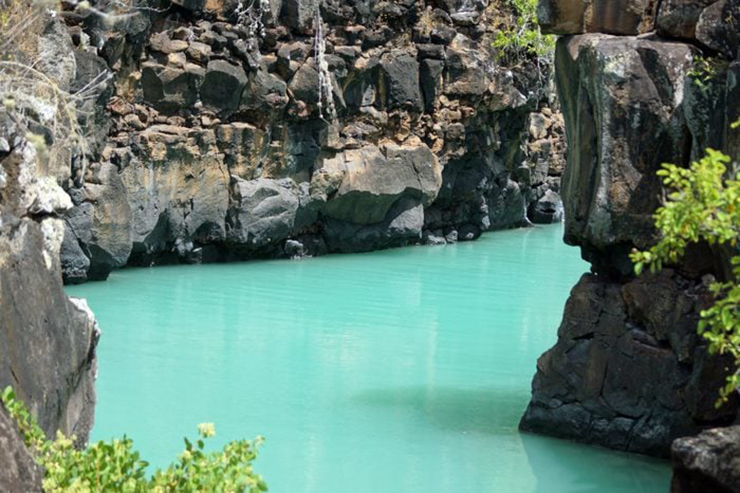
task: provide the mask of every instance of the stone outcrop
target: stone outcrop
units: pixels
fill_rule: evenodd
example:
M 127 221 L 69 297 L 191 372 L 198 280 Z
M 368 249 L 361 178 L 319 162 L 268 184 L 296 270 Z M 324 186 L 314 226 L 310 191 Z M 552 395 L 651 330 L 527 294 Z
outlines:
M 74 26 L 96 43 L 78 43 L 75 50 L 104 63 L 116 74 L 116 94 L 108 100 L 108 144 L 91 154 L 85 177 L 67 187 L 75 205 L 67 215 L 62 260 L 65 282 L 104 279 L 111 270 L 127 264 L 143 265 L 289 256 L 298 248 L 304 255 L 372 250 L 414 243 L 476 239 L 483 231 L 558 220 L 562 216 L 558 197 L 564 150 L 562 117 L 549 108 L 544 86 L 550 74 L 527 62 L 512 68 L 500 66 L 491 42 L 508 12 L 486 1 L 349 2 L 293 0 L 248 3 L 186 1 L 168 12 L 139 11 L 127 22 L 110 28 L 92 23 Z
M 84 301 L 68 298 L 63 290 L 59 254 L 64 238 L 64 223 L 61 217 L 73 206 L 70 198 L 37 160 L 37 153 L 33 145 L 25 139 L 25 130 L 8 114 L 0 111 L 0 138 L 4 144 L 0 156 L 0 321 L 0 388 L 10 384 L 36 417 L 43 430 L 50 436 L 58 430 L 77 437 L 79 443 L 86 442 L 92 423 L 95 398 L 94 381 L 96 373 L 95 349 L 99 335 L 95 319 Z
M 671 452 L 674 471 L 671 487 L 671 493 L 689 493 L 700 492 L 735 493 L 740 492 L 740 426 L 733 426 L 705 431 L 695 437 L 684 438 L 676 440 L 673 444 Z
M 721 258 L 704 245 L 689 250 L 683 260 L 665 272 L 635 278 L 628 254 L 634 248 L 647 248 L 657 240 L 652 216 L 663 198 L 662 182 L 655 174 L 666 161 L 686 165 L 704 154 L 704 148 L 737 149 L 738 135 L 727 130 L 740 116 L 737 100 L 737 61 L 719 61 L 711 74 L 697 75 L 696 66 L 709 46 L 685 27 L 680 40 L 639 33 L 663 29 L 668 15 L 692 17 L 691 8 L 699 18 L 719 2 L 661 2 L 656 12 L 657 2 L 577 2 L 565 1 L 542 1 L 543 23 L 553 32 L 578 35 L 560 37 L 556 52 L 556 80 L 568 138 L 567 162 L 562 181 L 566 242 L 580 247 L 583 257 L 592 264 L 592 273 L 584 276 L 571 293 L 558 334 L 558 343 L 539 359 L 533 383 L 533 396 L 520 425 L 523 429 L 651 455 L 668 456 L 673 439 L 694 434 L 703 429 L 732 423 L 738 411 L 737 399 L 716 410 L 713 405 L 732 361 L 708 355 L 705 342 L 695 333 L 700 311 L 712 303 L 707 284 L 715 277 L 722 278 L 726 271 Z M 720 58 L 731 53 L 717 46 L 712 53 Z M 602 16 L 594 15 L 601 8 L 607 9 Z M 619 4 L 626 8 L 611 12 Z
M 740 20 L 740 3 L 736 0 L 597 0 L 590 1 L 576 0 L 541 0 L 539 7 L 540 24 L 544 32 L 556 34 L 566 34 L 600 33 L 620 35 L 638 35 L 657 31 L 662 37 L 681 39 L 722 54 L 730 59 L 735 58 L 740 44 L 740 32 L 737 27 Z
M 8 415 L 4 407 L 0 403 L 0 465 L 0 490 L 10 492 L 18 492 L 41 493 L 41 489 L 42 474 L 26 447 L 16 425 Z
M 647 39 L 592 34 L 563 39 L 558 46 L 556 56 L 559 92 L 564 110 L 569 141 L 568 164 L 563 184 L 566 210 L 570 213 L 566 225 L 565 242 L 581 246 L 587 260 L 597 263 L 605 259 L 599 270 L 619 268 L 624 275 L 632 271 L 630 263 L 615 266 L 614 257 L 632 246 L 645 248 L 655 240 L 652 214 L 658 206 L 661 194 L 661 181 L 655 174 L 664 162 L 687 164 L 704 146 L 698 143 L 694 147 L 689 126 L 692 108 L 691 93 L 699 91 L 687 77 L 693 66 L 693 48 L 685 44 Z
M 558 333 L 558 343 L 539 359 L 533 385 L 533 398 L 522 421 L 523 429 L 645 454 L 666 456 L 674 438 L 693 434 L 706 423 L 728 423 L 733 421 L 737 409 L 736 402 L 719 410 L 714 407 L 719 388 L 723 385 L 729 360 L 710 357 L 695 331 L 700 312 L 711 300 L 706 286 L 668 270 L 656 275 L 647 275 L 624 283 L 592 274 L 586 274 L 571 292 Z

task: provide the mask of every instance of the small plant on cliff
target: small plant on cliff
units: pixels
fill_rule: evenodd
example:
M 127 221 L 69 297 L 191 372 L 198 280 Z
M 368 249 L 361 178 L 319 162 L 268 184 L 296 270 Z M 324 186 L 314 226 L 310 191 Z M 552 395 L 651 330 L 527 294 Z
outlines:
M 220 452 L 205 452 L 205 441 L 215 435 L 215 427 L 211 424 L 198 425 L 199 438 L 193 443 L 185 437 L 185 449 L 177 461 L 164 470 L 158 468 L 150 479 L 145 472 L 149 463 L 140 459 L 139 453 L 133 449 L 133 441 L 126 437 L 105 442 L 101 441 L 80 450 L 73 448 L 74 437 L 66 437 L 59 431 L 54 441 L 48 440 L 25 405 L 18 399 L 11 388 L 7 387 L 0 396 L 3 404 L 17 424 L 26 445 L 34 455 L 35 460 L 44 469 L 43 490 L 50 493 L 75 492 L 81 493 L 107 491 L 140 493 L 145 492 L 241 492 L 256 493 L 267 490 L 267 486 L 260 476 L 253 471 L 252 464 L 263 438 L 258 437 L 254 442 L 243 440 L 228 443 Z
M 638 275 L 648 266 L 652 272 L 660 270 L 664 264 L 677 262 L 691 243 L 706 242 L 711 245 L 726 245 L 736 252 L 740 235 L 740 184 L 738 173 L 734 167 L 728 172 L 730 157 L 718 151 L 708 149 L 705 157 L 694 163 L 687 169 L 666 163 L 658 173 L 670 192 L 665 203 L 655 214 L 656 227 L 662 235 L 660 241 L 647 251 L 633 251 L 631 257 Z M 740 286 L 737 282 L 740 277 L 740 255 L 732 256 L 732 279 L 726 282 L 714 282 L 710 289 L 716 301 L 712 307 L 702 312 L 698 330 L 709 343 L 709 353 L 728 354 L 734 358 L 736 369 L 740 366 Z M 718 408 L 734 392 L 740 390 L 740 373 L 734 371 L 728 376 L 726 385 L 720 390 L 720 399 L 717 403 Z
M 551 60 L 555 46 L 555 36 L 541 34 L 537 20 L 537 8 L 538 0 L 506 0 L 513 12 L 505 27 L 498 32 L 494 40 L 493 47 L 502 51 L 503 56 L 517 60 L 533 56 L 539 59 Z
M 45 27 L 55 22 L 65 13 L 57 0 L 0 0 L 0 95 L 1 109 L 13 114 L 14 118 L 26 128 L 30 129 L 38 137 L 30 139 L 38 149 L 42 167 L 66 166 L 72 155 L 80 165 L 80 180 L 84 175 L 86 158 L 89 154 L 88 136 L 80 124 L 80 117 L 85 116 L 82 109 L 86 101 L 96 98 L 111 76 L 108 71 L 104 71 L 76 92 L 72 92 L 52 75 L 61 61 L 50 59 L 48 48 L 41 43 L 41 34 Z M 71 1 L 67 3 L 74 7 L 75 12 L 98 12 L 86 2 Z M 49 157 L 51 164 L 43 157 Z
M 697 56 L 694 60 L 692 68 L 688 74 L 689 77 L 700 90 L 705 93 L 710 91 L 718 77 L 725 72 L 727 65 L 726 61 L 718 57 L 711 57 Z

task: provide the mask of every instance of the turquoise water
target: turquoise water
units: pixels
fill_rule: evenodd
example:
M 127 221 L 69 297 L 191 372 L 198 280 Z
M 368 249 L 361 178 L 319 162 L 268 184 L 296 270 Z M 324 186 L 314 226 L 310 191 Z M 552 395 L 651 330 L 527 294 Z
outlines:
M 128 434 L 151 462 L 163 466 L 182 451 L 182 435 L 193 435 L 198 422 L 216 422 L 218 446 L 228 438 L 266 436 L 266 442 L 255 465 L 274 493 L 435 492 L 475 493 L 492 492 L 667 492 L 670 468 L 664 463 L 517 432 L 517 423 L 528 401 L 537 356 L 554 343 L 567 292 L 587 268 L 576 249 L 563 246 L 561 226 L 490 233 L 476 242 L 437 247 L 416 247 L 359 255 L 338 255 L 300 261 L 264 261 L 222 265 L 164 267 L 116 271 L 107 282 L 67 288 L 71 295 L 87 297 L 104 331 L 99 348 L 98 402 L 93 440 Z

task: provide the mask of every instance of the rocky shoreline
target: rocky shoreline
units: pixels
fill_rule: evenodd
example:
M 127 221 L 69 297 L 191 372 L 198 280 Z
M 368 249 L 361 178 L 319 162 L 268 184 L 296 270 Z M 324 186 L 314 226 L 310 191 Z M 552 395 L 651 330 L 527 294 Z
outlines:
M 646 248 L 656 240 L 652 214 L 662 202 L 662 183 L 655 173 L 665 161 L 686 165 L 702 156 L 707 146 L 736 153 L 740 137 L 729 125 L 740 118 L 738 33 L 727 33 L 740 16 L 737 2 L 685 2 L 666 0 L 660 3 L 627 1 L 624 10 L 613 10 L 608 2 L 572 2 L 545 0 L 540 3 L 540 21 L 544 29 L 563 35 L 558 41 L 555 65 L 557 85 L 568 137 L 567 165 L 563 177 L 566 242 L 580 247 L 584 258 L 592 264 L 592 273 L 583 277 L 570 294 L 556 344 L 539 359 L 533 383 L 533 396 L 520 425 L 522 429 L 645 454 L 669 457 L 673 441 L 709 428 L 731 424 L 737 419 L 738 398 L 717 409 L 713 406 L 732 362 L 707 353 L 706 343 L 695 333 L 700 311 L 712 303 L 707 283 L 727 273 L 721 255 L 701 244 L 671 269 L 635 278 L 628 254 L 634 248 Z M 674 445 L 674 458 L 683 463 L 692 442 Z M 709 55 L 715 71 L 703 74 L 700 69 Z M 688 487 L 675 491 L 706 491 Z
M 492 46 L 495 32 L 509 13 L 486 1 L 408 1 L 391 3 L 275 0 L 268 2 L 180 2 L 160 11 L 142 11 L 130 21 L 110 30 L 88 18 L 71 24 L 69 40 L 64 40 L 79 68 L 75 80 L 106 70 L 114 72 L 112 87 L 101 93 L 90 122 L 97 140 L 84 176 L 75 168 L 68 191 L 75 205 L 67 214 L 62 260 L 65 283 L 104 279 L 112 269 L 128 265 L 206 262 L 372 250 L 416 243 L 434 244 L 475 239 L 484 231 L 560 220 L 563 212 L 558 189 L 564 162 L 564 130 L 560 114 L 550 106 L 548 70 L 525 60 L 511 67 L 495 61 L 500 56 Z
M 85 442 L 92 424 L 98 328 L 86 304 L 66 297 L 62 284 L 105 279 L 113 269 L 129 265 L 212 262 L 267 257 L 299 257 L 334 252 L 358 252 L 418 243 L 437 244 L 477 239 L 483 231 L 558 221 L 565 215 L 565 242 L 578 246 L 593 268 L 572 290 L 554 347 L 540 358 L 522 429 L 644 454 L 673 458 L 676 472 L 672 491 L 737 491 L 736 428 L 709 429 L 737 421 L 738 399 L 717 410 L 712 404 L 730 363 L 708 354 L 695 329 L 699 312 L 711 303 L 707 282 L 726 274 L 721 255 L 700 245 L 671 270 L 635 278 L 627 254 L 656 240 L 651 215 L 661 202 L 662 187 L 655 173 L 664 161 L 687 165 L 711 146 L 738 155 L 740 138 L 728 128 L 740 115 L 740 62 L 738 58 L 740 7 L 737 0 L 674 0 L 625 2 L 541 0 L 539 15 L 544 30 L 561 35 L 554 55 L 559 106 L 549 90 L 550 71 L 528 60 L 500 64 L 491 40 L 510 16 L 497 2 L 403 0 L 398 2 L 278 0 L 251 2 L 183 0 L 173 3 L 147 3 L 113 26 L 93 14 L 46 17 L 38 53 L 57 62 L 38 67 L 65 92 L 89 91 L 78 120 L 85 134 L 85 152 L 44 156 L 8 110 L 0 113 L 0 385 L 13 385 L 49 435 L 59 429 Z M 0 489 L 33 489 L 40 479 L 4 410 L 0 407 L 1 462 L 13 465 L 0 472 Z M 58 144 L 59 137 L 42 125 L 34 129 L 49 148 Z M 709 74 L 700 71 L 708 55 L 719 61 Z

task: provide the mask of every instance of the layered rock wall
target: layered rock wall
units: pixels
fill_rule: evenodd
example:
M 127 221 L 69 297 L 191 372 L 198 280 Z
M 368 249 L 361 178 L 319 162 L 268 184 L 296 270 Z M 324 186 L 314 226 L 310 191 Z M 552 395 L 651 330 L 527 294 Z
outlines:
M 26 138 L 26 130 L 18 120 L 4 111 L 0 111 L 0 390 L 11 385 L 18 396 L 28 407 L 48 436 L 53 437 L 57 430 L 75 436 L 79 445 L 86 443 L 94 418 L 96 362 L 95 350 L 99 335 L 95 319 L 84 300 L 68 298 L 63 290 L 59 254 L 64 232 L 63 214 L 72 207 L 71 200 L 58 184 L 48 167 L 39 162 L 35 147 Z M 0 403 L 0 491 L 41 491 L 41 471 L 37 468 L 14 423 Z
M 85 442 L 92 426 L 95 397 L 94 382 L 96 371 L 95 349 L 99 334 L 95 319 L 84 300 L 69 299 L 63 291 L 59 258 L 64 229 L 63 214 L 72 207 L 70 198 L 50 175 L 42 170 L 34 146 L 25 138 L 26 130 L 13 116 L 0 111 L 0 321 L 0 388 L 10 385 L 35 416 L 43 430 L 51 437 L 58 429 L 69 435 L 75 434 L 81 444 Z
M 110 134 L 92 155 L 84 177 L 74 168 L 69 190 L 75 205 L 67 215 L 62 261 L 67 282 L 105 278 L 111 269 L 128 264 L 191 262 L 362 251 L 414 243 L 436 243 L 477 238 L 482 231 L 523 225 L 529 221 L 548 222 L 560 219 L 559 178 L 563 168 L 562 119 L 548 107 L 548 70 L 526 60 L 515 67 L 506 67 L 491 46 L 495 33 L 511 14 L 498 1 L 404 1 L 398 2 L 278 0 L 246 2 L 204 2 L 195 0 L 136 12 L 130 20 L 111 29 L 90 18 L 78 20 L 70 29 L 78 63 L 90 72 L 115 71 L 117 94 L 102 94 L 98 104 L 107 104 L 107 113 L 96 110 L 96 129 L 105 121 Z
M 12 36 L 4 36 L 0 71 L 0 266 L 0 390 L 12 385 L 17 398 L 24 402 L 48 438 L 55 438 L 57 431 L 76 438 L 78 447 L 86 443 L 93 423 L 97 364 L 95 351 L 100 333 L 93 315 L 84 300 L 69 298 L 63 290 L 60 255 L 65 229 L 64 217 L 73 207 L 72 201 L 61 185 L 66 185 L 71 175 L 70 159 L 89 145 L 95 147 L 95 139 L 85 140 L 78 134 L 73 100 L 83 102 L 94 93 L 92 86 L 105 87 L 104 80 L 89 79 L 82 58 L 77 59 L 66 27 L 60 17 L 43 8 L 16 2 L 4 5 L 5 24 L 0 30 L 5 35 L 11 25 Z M 40 491 L 43 472 L 35 464 L 7 410 L 0 403 L 0 491 Z M 75 83 L 86 89 L 74 96 L 68 95 Z M 18 30 L 14 24 L 19 13 L 24 19 L 23 30 Z M 95 118 L 82 107 L 81 120 Z
M 737 37 L 726 35 L 740 6 L 736 1 L 650 1 L 592 2 L 542 0 L 540 7 L 541 21 L 550 31 L 568 35 L 558 39 L 556 58 L 556 82 L 565 120 L 568 145 L 567 162 L 562 185 L 566 216 L 565 242 L 580 247 L 584 258 L 592 263 L 592 273 L 585 275 L 571 292 L 558 334 L 558 343 L 539 359 L 533 383 L 533 397 L 521 422 L 522 429 L 595 443 L 618 449 L 667 457 L 674 438 L 690 435 L 710 426 L 731 423 L 737 412 L 736 400 L 716 410 L 714 404 L 732 361 L 708 356 L 705 342 L 695 333 L 700 311 L 712 303 L 707 283 L 725 273 L 720 257 L 703 245 L 692 250 L 675 267 L 635 279 L 628 255 L 633 248 L 646 248 L 657 240 L 652 215 L 663 199 L 662 183 L 655 173 L 665 161 L 685 165 L 702 156 L 706 147 L 736 151 L 740 136 L 728 129 L 739 117 Z M 701 72 L 709 57 L 712 72 Z

